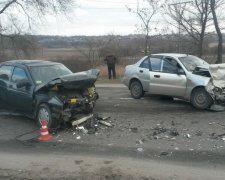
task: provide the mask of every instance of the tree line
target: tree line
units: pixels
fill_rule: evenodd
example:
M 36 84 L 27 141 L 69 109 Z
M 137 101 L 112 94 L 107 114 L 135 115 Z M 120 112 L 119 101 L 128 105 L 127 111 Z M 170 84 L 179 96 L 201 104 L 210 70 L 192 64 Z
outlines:
M 137 30 L 136 35 L 128 36 L 122 36 L 110 34 L 105 36 L 75 37 L 57 37 L 50 39 L 43 36 L 35 36 L 35 29 L 41 26 L 45 25 L 45 21 L 46 15 L 65 16 L 70 19 L 77 6 L 75 0 L 25 0 L 2 0 L 0 3 L 0 57 L 5 60 L 9 59 L 32 58 L 35 53 L 42 48 L 61 47 L 68 47 L 73 48 L 85 57 L 89 62 L 93 63 L 99 61 L 106 53 L 109 49 L 120 57 L 134 56 L 133 57 L 154 53 L 169 52 L 191 54 L 201 57 L 205 57 L 215 53 L 217 58 L 213 57 L 215 63 L 221 63 L 223 50 L 223 35 L 221 31 L 223 27 L 223 22 L 225 17 L 225 13 L 222 13 L 225 6 L 225 0 L 136 0 L 136 8 L 132 8 L 127 5 L 127 10 L 138 15 L 140 20 L 140 24 L 136 26 Z M 20 21 L 22 15 L 26 20 Z M 145 7 L 142 6 L 141 2 L 145 2 Z
M 136 9 L 128 7 L 127 5 L 127 9 L 131 12 L 137 14 L 137 15 L 142 23 L 138 28 L 146 35 L 145 48 L 145 54 L 148 54 L 151 50 L 149 46 L 151 40 L 148 35 L 155 30 L 158 30 L 159 33 L 172 33 L 177 36 L 180 42 L 188 41 L 194 45 L 197 49 L 197 56 L 202 57 L 204 52 L 205 40 L 208 34 L 213 32 L 215 28 L 218 39 L 217 54 L 217 59 L 214 63 L 222 63 L 222 49 L 223 37 L 221 31 L 224 25 L 223 21 L 225 17 L 225 13 L 222 13 L 225 7 L 225 0 L 160 0 L 137 0 L 137 4 Z M 144 2 L 142 1 L 147 2 L 147 5 L 143 7 L 140 6 L 140 2 Z M 165 25 L 166 24 L 164 28 L 158 29 L 162 21 Z M 163 18 L 158 18 L 160 14 Z

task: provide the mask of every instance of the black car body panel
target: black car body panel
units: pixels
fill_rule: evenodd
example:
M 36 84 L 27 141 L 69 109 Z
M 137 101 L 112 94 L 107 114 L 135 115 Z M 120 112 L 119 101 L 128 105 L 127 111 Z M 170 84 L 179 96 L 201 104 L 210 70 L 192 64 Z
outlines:
M 51 68 L 55 66 L 63 66 L 65 68 L 62 64 L 48 61 L 30 60 L 15 60 L 1 63 L 0 66 L 0 105 L 4 108 L 9 109 L 27 116 L 33 118 L 37 117 L 39 106 L 45 103 L 51 110 L 51 115 L 57 123 L 72 120 L 76 115 L 88 113 L 92 112 L 96 101 L 98 99 L 98 95 L 95 91 L 94 85 L 98 77 L 100 71 L 96 69 L 86 71 L 77 73 L 73 73 L 67 69 L 62 74 L 64 75 L 52 78 L 53 77 L 47 77 L 43 81 L 43 77 L 40 73 L 46 67 Z M 35 79 L 36 73 L 38 73 L 42 79 Z M 35 74 L 32 70 L 35 68 Z M 36 71 L 40 69 L 40 72 Z

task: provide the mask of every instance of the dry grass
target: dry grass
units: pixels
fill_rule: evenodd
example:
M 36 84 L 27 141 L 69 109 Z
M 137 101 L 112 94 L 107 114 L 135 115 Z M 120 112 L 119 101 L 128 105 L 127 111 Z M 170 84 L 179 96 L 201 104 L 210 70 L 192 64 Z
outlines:
M 65 59 L 68 57 L 70 57 L 74 56 L 78 57 L 82 59 L 83 57 L 76 49 L 72 48 L 45 48 L 40 50 L 39 50 L 36 55 L 36 59 Z
M 102 65 L 98 66 L 95 68 L 100 70 L 100 74 L 99 77 L 101 78 L 105 77 L 103 78 L 107 78 L 108 76 L 108 70 L 107 65 Z M 121 79 L 124 75 L 124 71 L 125 67 L 121 65 L 117 65 L 116 68 L 116 74 L 118 79 Z

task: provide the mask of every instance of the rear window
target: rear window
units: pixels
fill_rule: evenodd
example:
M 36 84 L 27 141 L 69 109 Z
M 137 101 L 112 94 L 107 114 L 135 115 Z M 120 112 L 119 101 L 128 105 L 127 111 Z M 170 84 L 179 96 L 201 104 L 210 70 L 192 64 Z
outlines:
M 151 57 L 150 59 L 151 69 L 153 71 L 161 71 L 161 66 L 162 60 L 159 58 L 155 57 Z

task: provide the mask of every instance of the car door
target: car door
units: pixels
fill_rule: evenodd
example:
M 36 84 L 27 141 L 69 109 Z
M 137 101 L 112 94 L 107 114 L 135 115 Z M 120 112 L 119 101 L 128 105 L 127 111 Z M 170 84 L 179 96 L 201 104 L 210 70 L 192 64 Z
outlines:
M 34 86 L 31 80 L 31 78 L 28 72 L 25 68 L 19 67 L 16 66 L 13 71 L 12 75 L 11 82 L 8 89 L 9 95 L 9 101 L 10 105 L 14 111 L 22 113 L 27 115 L 31 115 L 33 110 L 33 105 L 32 107 L 33 99 L 33 94 Z M 19 88 L 17 88 L 17 84 L 21 79 L 26 79 L 31 82 L 30 83 L 31 85 L 30 86 L 26 86 Z
M 144 59 L 140 65 L 138 71 L 138 77 L 142 84 L 142 86 L 144 91 L 149 91 L 150 76 L 150 72 L 149 69 L 150 71 L 149 57 L 148 57 Z
M 13 66 L 7 65 L 2 65 L 0 68 L 0 105 L 3 109 L 4 108 L 8 109 L 9 107 L 9 97 L 8 90 L 9 80 L 10 80 L 13 68 Z
M 178 74 L 178 69 L 182 69 L 178 62 L 173 58 L 166 58 L 166 57 L 162 59 L 155 57 L 151 58 L 150 59 L 151 68 L 150 75 L 150 88 L 149 92 L 152 94 L 156 94 L 172 96 L 179 97 L 183 97 L 185 93 L 186 89 L 187 80 L 185 74 Z

